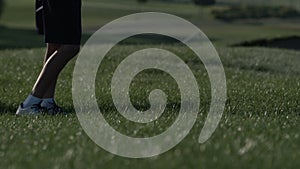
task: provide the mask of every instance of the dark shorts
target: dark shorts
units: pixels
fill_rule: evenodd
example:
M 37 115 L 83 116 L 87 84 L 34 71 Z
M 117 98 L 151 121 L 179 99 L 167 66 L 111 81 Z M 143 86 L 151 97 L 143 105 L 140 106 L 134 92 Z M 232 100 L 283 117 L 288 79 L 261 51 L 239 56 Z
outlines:
M 81 40 L 82 31 L 81 22 L 81 0 L 43 0 L 44 18 L 45 43 L 66 44 L 70 44 L 79 45 Z

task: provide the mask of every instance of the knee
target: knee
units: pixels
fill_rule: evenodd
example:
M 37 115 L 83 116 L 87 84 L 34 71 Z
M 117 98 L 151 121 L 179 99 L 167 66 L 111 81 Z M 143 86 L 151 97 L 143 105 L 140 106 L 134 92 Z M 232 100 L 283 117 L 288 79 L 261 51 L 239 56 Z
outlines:
M 70 56 L 73 57 L 77 55 L 79 53 L 80 49 L 80 45 L 63 45 L 63 47 L 62 47 L 65 52 L 69 53 Z

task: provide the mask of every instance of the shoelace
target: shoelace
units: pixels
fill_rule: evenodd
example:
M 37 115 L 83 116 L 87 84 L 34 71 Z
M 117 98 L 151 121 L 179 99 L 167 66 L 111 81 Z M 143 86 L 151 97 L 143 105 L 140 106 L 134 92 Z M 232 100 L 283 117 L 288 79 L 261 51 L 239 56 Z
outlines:
M 40 103 L 35 104 L 31 105 L 31 109 L 33 109 L 35 111 L 40 111 L 41 109 Z
M 60 107 L 54 102 L 53 103 L 49 103 L 49 104 L 53 105 L 49 107 L 48 110 L 48 111 L 52 111 L 52 113 L 56 114 L 64 112 L 62 111 L 64 110 Z

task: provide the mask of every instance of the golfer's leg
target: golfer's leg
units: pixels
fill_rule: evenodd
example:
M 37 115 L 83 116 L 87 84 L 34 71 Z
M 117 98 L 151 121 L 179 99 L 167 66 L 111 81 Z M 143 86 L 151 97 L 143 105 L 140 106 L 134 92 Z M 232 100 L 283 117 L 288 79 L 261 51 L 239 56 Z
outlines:
M 44 59 L 44 65 L 45 65 L 47 61 L 61 46 L 62 45 L 58 44 L 48 43 L 47 45 L 47 49 Z M 48 89 L 44 95 L 43 98 L 54 98 L 55 90 L 57 79 L 54 80 L 54 81 L 50 83 Z
M 53 83 L 58 77 L 59 74 L 64 67 L 68 62 L 70 60 L 79 52 L 79 45 L 62 45 L 47 61 L 44 66 L 32 90 L 32 95 L 39 98 L 43 98 L 49 87 L 49 84 Z
M 47 61 L 53 54 L 55 52 L 63 45 L 51 43 L 47 43 L 47 47 L 44 59 L 44 63 L 43 61 L 44 65 L 45 65 Z

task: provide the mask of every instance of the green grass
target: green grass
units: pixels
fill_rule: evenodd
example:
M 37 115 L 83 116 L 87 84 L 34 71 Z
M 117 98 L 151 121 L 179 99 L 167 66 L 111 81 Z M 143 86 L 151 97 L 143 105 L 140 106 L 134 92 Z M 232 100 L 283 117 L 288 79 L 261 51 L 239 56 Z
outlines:
M 197 143 L 198 135 L 203 124 L 209 103 L 209 84 L 207 80 L 207 76 L 200 63 L 193 55 L 186 50 L 180 50 L 171 46 L 165 47 L 179 54 L 188 64 L 192 69 L 201 87 L 201 110 L 196 124 L 186 139 L 171 151 L 150 159 L 128 159 L 114 156 L 95 145 L 88 137 L 81 128 L 75 114 L 64 117 L 60 116 L 17 117 L 13 115 L 18 103 L 24 99 L 33 84 L 38 72 L 41 67 L 43 49 L 19 50 L 4 50 L 0 51 L 1 75 L 1 114 L 0 118 L 1 128 L 0 165 L 4 168 L 44 168 L 50 166 L 54 168 L 120 168 L 168 168 L 215 168 L 220 165 L 224 168 L 297 168 L 299 153 L 299 114 L 300 108 L 299 103 L 300 75 L 299 64 L 299 52 L 256 48 L 249 49 L 243 48 L 230 49 L 226 48 L 219 48 L 220 55 L 225 67 L 228 89 L 228 99 L 225 112 L 221 122 L 213 137 L 207 142 L 201 145 Z M 168 127 L 168 123 L 178 109 L 172 109 L 167 111 L 165 116 L 156 125 L 150 124 L 140 126 L 124 120 L 117 115 L 114 106 L 109 104 L 110 98 L 105 88 L 109 75 L 100 70 L 97 80 L 97 90 L 101 97 L 105 105 L 101 106 L 109 123 L 121 132 L 130 135 L 151 135 Z M 154 75 L 149 72 L 142 72 L 131 87 L 132 102 L 140 108 L 148 106 L 146 98 L 141 101 L 147 89 L 154 87 L 163 88 L 165 83 L 170 84 L 170 89 L 174 83 L 163 74 L 156 74 L 157 81 L 150 77 Z M 60 105 L 72 110 L 71 87 L 71 77 L 74 61 L 69 64 L 60 77 L 58 85 L 57 98 Z M 107 58 L 111 65 L 107 64 L 101 69 L 111 71 L 111 67 L 116 66 L 122 56 L 117 52 L 129 50 L 136 46 L 122 46 L 111 52 L 111 59 Z M 175 101 L 178 93 L 166 91 L 172 97 Z M 179 104 L 179 102 L 172 102 L 169 104 Z
M 295 24 L 292 20 L 266 20 L 253 23 L 246 22 L 226 23 L 213 20 L 208 15 L 198 20 L 199 8 L 186 4 L 189 9 L 179 10 L 181 6 L 177 4 L 170 5 L 166 12 L 177 12 L 181 16 L 185 16 L 203 29 L 213 41 L 218 51 L 226 72 L 228 98 L 223 117 L 217 129 L 211 138 L 205 144 L 198 144 L 198 137 L 207 114 L 210 102 L 210 86 L 207 74 L 200 60 L 186 47 L 168 43 L 162 44 L 158 43 L 135 45 L 136 39 L 129 40 L 113 48 L 106 57 L 98 72 L 96 83 L 96 92 L 100 107 L 106 119 L 114 128 L 122 133 L 133 136 L 151 136 L 161 132 L 171 125 L 178 111 L 180 93 L 173 79 L 168 75 L 159 71 L 145 71 L 136 76 L 130 87 L 131 100 L 138 109 L 144 110 L 150 107 L 147 98 L 150 91 L 155 88 L 163 89 L 168 96 L 168 108 L 161 118 L 154 123 L 143 125 L 133 123 L 120 116 L 113 105 L 109 90 L 111 74 L 122 59 L 135 50 L 150 47 L 160 47 L 173 52 L 182 58 L 191 69 L 196 78 L 200 88 L 201 105 L 197 121 L 190 133 L 181 143 L 171 150 L 158 156 L 147 159 L 131 159 L 119 157 L 111 154 L 102 149 L 92 142 L 82 129 L 73 110 L 71 90 L 71 81 L 75 60 L 71 61 L 63 71 L 59 78 L 57 91 L 57 102 L 72 113 L 66 116 L 54 116 L 18 117 L 14 115 L 15 111 L 19 104 L 29 93 L 42 66 L 44 51 L 43 38 L 35 33 L 33 26 L 32 14 L 27 11 L 31 9 L 32 1 L 18 0 L 18 3 L 9 2 L 1 21 L 0 32 L 0 162 L 0 168 L 79 168 L 104 168 L 108 169 L 123 168 L 135 168 L 154 169 L 173 168 L 177 169 L 212 168 L 237 169 L 241 168 L 254 169 L 258 168 L 275 169 L 297 169 L 300 165 L 299 159 L 300 155 L 300 136 L 299 132 L 300 124 L 300 52 L 291 50 L 260 48 L 227 47 L 231 44 L 247 40 L 292 35 L 299 35 L 299 24 Z M 99 1 L 100 6 L 84 6 L 84 13 L 89 17 L 83 18 L 85 33 L 83 43 L 89 36 L 90 31 L 107 22 L 124 14 L 140 11 L 157 9 L 159 4 L 162 11 L 167 5 L 155 2 L 142 7 L 134 6 L 134 1 L 125 2 L 120 0 L 112 1 Z M 12 14 L 18 9 L 22 11 L 23 15 Z M 103 17 L 105 11 L 110 11 L 110 15 Z

